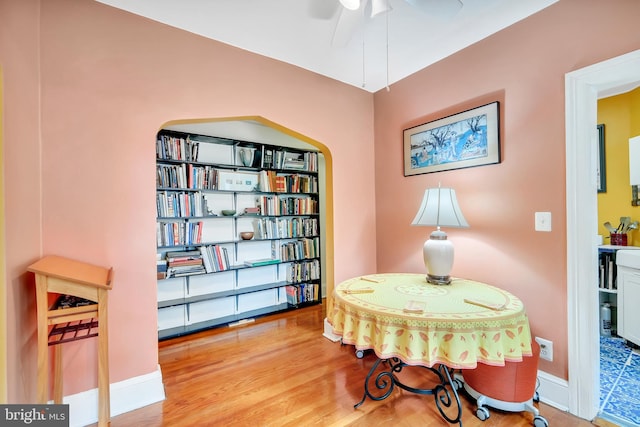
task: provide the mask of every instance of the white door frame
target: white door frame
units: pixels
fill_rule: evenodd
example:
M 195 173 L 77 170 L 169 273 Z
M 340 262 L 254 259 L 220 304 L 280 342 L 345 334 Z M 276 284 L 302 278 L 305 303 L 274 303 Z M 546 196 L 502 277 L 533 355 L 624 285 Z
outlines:
M 597 185 L 596 181 L 597 143 L 597 101 L 599 97 L 609 96 L 631 90 L 640 80 L 640 49 L 621 56 L 565 74 L 566 169 L 567 273 L 568 328 L 568 364 L 569 412 L 579 417 L 590 420 L 597 415 L 599 407 L 599 303 L 597 283 Z

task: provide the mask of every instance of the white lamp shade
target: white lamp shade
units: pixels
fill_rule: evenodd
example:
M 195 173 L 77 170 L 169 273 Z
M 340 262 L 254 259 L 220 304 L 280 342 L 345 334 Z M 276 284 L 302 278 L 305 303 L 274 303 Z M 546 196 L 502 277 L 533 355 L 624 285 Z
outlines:
M 419 225 L 438 226 L 458 228 L 463 228 L 470 227 L 463 215 L 457 201 L 455 190 L 448 188 L 439 188 L 430 188 L 425 191 L 421 205 L 411 225 Z

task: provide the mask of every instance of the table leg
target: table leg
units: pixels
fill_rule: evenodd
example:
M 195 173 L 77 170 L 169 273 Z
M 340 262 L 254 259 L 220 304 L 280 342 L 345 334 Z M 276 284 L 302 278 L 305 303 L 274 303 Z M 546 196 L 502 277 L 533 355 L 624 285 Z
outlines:
M 373 366 L 365 378 L 364 389 L 364 394 L 361 401 L 354 405 L 354 409 L 355 409 L 362 405 L 368 396 L 372 400 L 378 401 L 387 398 L 393 390 L 396 381 L 391 371 L 383 371 L 376 377 L 375 384 L 379 390 L 383 390 L 388 387 L 388 390 L 384 391 L 382 395 L 378 396 L 372 395 L 369 389 L 369 385 L 370 379 L 375 372 L 378 366 L 384 359 L 377 359 Z
M 452 378 L 451 370 L 444 365 L 440 364 L 435 367 L 416 366 L 408 365 L 396 358 L 386 359 L 378 359 L 374 364 L 365 378 L 364 389 L 364 394 L 362 400 L 353 406 L 357 408 L 363 404 L 367 397 L 375 401 L 383 400 L 389 397 L 396 385 L 405 390 L 414 393 L 426 395 L 433 395 L 435 400 L 436 405 L 443 418 L 449 423 L 462 425 L 462 410 L 457 390 L 461 385 L 459 381 Z M 421 368 L 429 371 L 438 377 L 439 382 L 433 389 L 423 389 L 410 386 L 401 382 L 395 374 L 401 372 L 403 368 L 408 366 L 414 368 Z M 389 367 L 376 375 L 373 383 L 376 388 L 372 390 L 369 385 L 373 377 L 381 362 Z M 454 417 L 450 417 L 446 410 L 453 407 Z M 376 389 L 380 391 L 379 395 L 371 393 Z
M 456 380 L 452 380 L 451 371 L 446 365 L 439 364 L 438 369 L 447 379 L 433 389 L 436 405 L 441 414 L 449 423 L 453 424 L 457 423 L 462 427 L 462 410 L 459 397 L 457 390 L 461 386 L 460 382 Z M 457 408 L 456 417 L 452 418 L 447 415 L 444 408 L 450 408 L 453 403 L 452 394 L 454 398 Z

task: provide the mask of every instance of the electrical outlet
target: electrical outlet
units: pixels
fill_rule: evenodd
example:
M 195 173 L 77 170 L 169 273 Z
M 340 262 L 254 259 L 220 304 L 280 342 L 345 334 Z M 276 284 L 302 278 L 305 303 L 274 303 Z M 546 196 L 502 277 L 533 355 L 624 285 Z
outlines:
M 540 358 L 549 361 L 553 361 L 553 342 L 539 337 L 535 337 L 535 341 L 540 345 Z

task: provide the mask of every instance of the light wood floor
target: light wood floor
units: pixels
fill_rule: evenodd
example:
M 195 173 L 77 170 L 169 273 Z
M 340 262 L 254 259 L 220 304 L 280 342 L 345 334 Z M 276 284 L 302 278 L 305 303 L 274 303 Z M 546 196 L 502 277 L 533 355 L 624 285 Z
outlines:
M 362 398 L 364 379 L 376 357 L 369 353 L 362 359 L 356 358 L 353 347 L 332 342 L 322 336 L 324 314 L 322 305 L 256 319 L 255 323 L 233 328 L 225 327 L 159 342 L 159 357 L 167 400 L 112 418 L 111 426 L 255 426 L 398 426 L 449 426 L 436 410 L 433 396 L 415 395 L 396 388 L 387 400 L 376 402 L 368 399 L 359 409 L 352 406 Z M 483 422 L 476 417 L 474 400 L 461 391 L 464 427 L 515 427 L 532 425 L 533 413 L 511 413 L 490 409 L 491 417 Z M 541 403 L 538 408 L 551 427 L 593 426 L 588 422 Z M 417 368 L 405 374 L 415 381 L 424 381 L 426 371 Z

